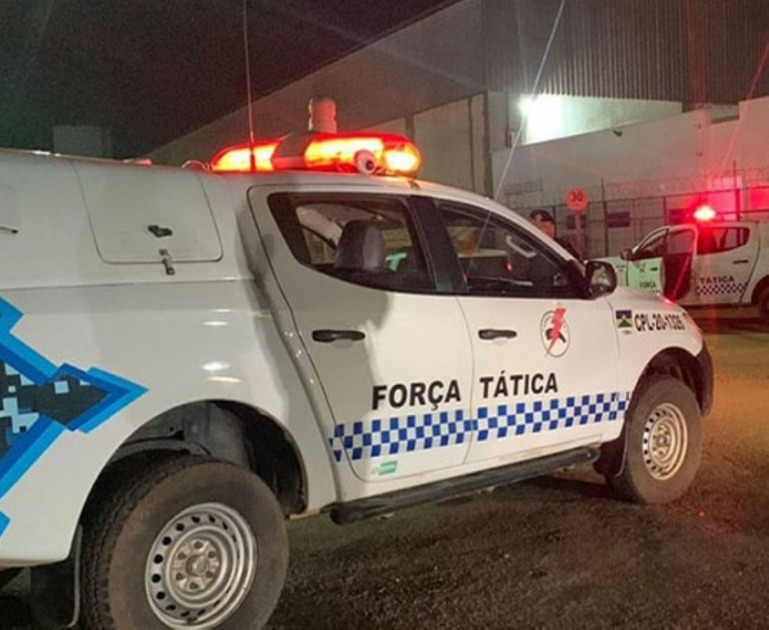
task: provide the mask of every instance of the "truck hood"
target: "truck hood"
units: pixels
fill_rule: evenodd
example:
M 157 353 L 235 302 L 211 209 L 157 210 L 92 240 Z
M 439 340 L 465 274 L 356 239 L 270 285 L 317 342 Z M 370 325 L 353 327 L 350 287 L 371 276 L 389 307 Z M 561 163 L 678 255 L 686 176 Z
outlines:
M 636 308 L 666 310 L 673 312 L 686 312 L 685 309 L 659 294 L 643 289 L 635 289 L 622 286 L 618 286 L 612 294 L 608 298 L 611 305 L 615 308 Z

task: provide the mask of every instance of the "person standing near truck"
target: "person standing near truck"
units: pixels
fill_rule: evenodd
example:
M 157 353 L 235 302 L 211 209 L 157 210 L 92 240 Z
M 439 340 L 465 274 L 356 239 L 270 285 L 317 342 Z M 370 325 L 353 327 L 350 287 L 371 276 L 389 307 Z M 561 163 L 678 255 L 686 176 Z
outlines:
M 581 260 L 581 257 L 570 243 L 563 239 L 556 236 L 556 228 L 553 216 L 547 211 L 543 209 L 536 209 L 530 213 L 529 217 L 532 223 L 545 234 L 554 240 L 562 247 L 568 251 L 576 260 Z

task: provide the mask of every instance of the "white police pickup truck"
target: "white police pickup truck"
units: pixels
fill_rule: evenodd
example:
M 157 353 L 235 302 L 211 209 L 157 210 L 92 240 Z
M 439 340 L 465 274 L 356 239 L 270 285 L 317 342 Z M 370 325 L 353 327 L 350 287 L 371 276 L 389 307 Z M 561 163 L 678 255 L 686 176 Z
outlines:
M 701 454 L 701 418 L 711 410 L 712 365 L 700 332 L 682 309 L 649 293 L 618 289 L 611 266 L 593 262 L 583 268 L 514 213 L 482 197 L 404 177 L 371 177 L 370 172 L 412 172 L 419 154 L 403 137 L 345 135 L 292 139 L 293 149 L 260 145 L 221 154 L 208 172 L 6 151 L 0 159 L 0 569 L 31 566 L 37 614 L 51 622 L 94 628 L 254 628 L 264 625 L 278 600 L 287 568 L 286 518 L 322 512 L 343 523 L 592 461 L 621 497 L 645 503 L 662 503 L 679 498 L 695 477 Z M 307 171 L 357 169 L 370 175 Z
M 664 226 L 649 233 L 638 245 L 616 257 L 597 259 L 612 264 L 615 268 L 620 285 L 660 292 L 686 307 L 741 306 L 757 306 L 762 319 L 769 324 L 769 223 L 752 221 L 709 221 L 673 226 Z

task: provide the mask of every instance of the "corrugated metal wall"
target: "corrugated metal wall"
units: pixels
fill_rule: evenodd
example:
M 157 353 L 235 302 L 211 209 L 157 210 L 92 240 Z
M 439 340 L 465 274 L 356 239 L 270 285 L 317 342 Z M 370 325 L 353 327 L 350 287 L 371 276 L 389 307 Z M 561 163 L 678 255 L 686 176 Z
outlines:
M 769 31 L 769 0 L 568 0 L 537 91 L 552 94 L 680 101 L 686 103 L 735 103 L 742 99 L 769 94 L 769 73 L 763 66 Z M 484 0 L 483 13 L 487 82 L 490 90 L 532 92 L 535 79 L 561 0 Z

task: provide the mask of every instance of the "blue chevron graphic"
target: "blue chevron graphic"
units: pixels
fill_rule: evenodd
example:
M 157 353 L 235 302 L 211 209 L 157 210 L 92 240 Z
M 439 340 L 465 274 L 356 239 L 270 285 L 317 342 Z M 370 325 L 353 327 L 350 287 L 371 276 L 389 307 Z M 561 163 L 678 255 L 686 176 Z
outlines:
M 68 364 L 58 366 L 11 334 L 11 330 L 22 317 L 22 312 L 0 297 L 0 500 L 16 484 L 50 446 L 66 431 L 89 433 L 146 392 L 146 388 L 96 368 L 85 371 Z M 0 537 L 9 524 L 9 517 L 0 511 Z

